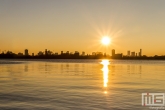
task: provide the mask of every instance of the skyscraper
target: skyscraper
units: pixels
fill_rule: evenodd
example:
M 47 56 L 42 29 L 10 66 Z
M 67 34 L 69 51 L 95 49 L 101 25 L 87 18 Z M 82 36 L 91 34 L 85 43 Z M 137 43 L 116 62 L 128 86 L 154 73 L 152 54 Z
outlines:
M 82 56 L 85 56 L 85 52 L 82 52 Z
M 141 58 L 142 54 L 142 49 L 140 49 L 140 55 L 139 55 Z
M 48 52 L 46 48 L 45 51 L 45 55 L 48 55 Z
M 77 51 L 75 51 L 74 55 L 77 56 L 79 56 L 79 52 Z
M 61 51 L 61 55 L 63 55 L 63 51 Z
M 115 56 L 115 49 L 112 49 L 112 57 Z
M 41 56 L 45 54 L 41 51 L 39 51 L 38 54 L 38 56 Z
M 135 52 L 131 52 L 131 56 L 134 57 L 135 57 Z
M 96 52 L 92 52 L 92 55 L 96 55 Z
M 68 52 L 67 50 L 66 55 L 69 55 L 69 51 Z
M 130 56 L 130 51 L 127 51 L 127 56 Z
M 25 56 L 28 56 L 29 55 L 28 50 L 29 49 L 25 49 Z

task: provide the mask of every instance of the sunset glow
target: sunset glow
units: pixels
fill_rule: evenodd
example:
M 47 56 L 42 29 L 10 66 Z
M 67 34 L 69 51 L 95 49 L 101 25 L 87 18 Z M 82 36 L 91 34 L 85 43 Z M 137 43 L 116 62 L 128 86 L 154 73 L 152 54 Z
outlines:
M 111 43 L 111 39 L 107 36 L 104 36 L 101 41 L 103 45 L 109 45 Z

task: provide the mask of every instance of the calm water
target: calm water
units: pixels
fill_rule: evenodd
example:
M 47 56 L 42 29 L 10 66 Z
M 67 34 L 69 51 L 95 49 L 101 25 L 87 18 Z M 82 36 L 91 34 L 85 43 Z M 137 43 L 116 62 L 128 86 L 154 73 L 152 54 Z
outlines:
M 114 109 L 139 110 L 149 110 L 149 108 L 141 106 L 141 93 L 147 92 L 158 93 L 165 93 L 165 61 L 157 61 L 117 60 L 104 61 L 100 60 L 51 60 L 29 61 L 4 60 L 0 60 L 0 110 L 65 110 L 110 110 Z

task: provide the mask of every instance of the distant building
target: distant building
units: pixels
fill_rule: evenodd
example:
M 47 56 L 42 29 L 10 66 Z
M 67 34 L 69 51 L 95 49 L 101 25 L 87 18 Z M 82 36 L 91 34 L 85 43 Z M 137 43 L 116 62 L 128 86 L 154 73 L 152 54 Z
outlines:
M 96 55 L 100 55 L 99 56 L 104 54 L 101 52 L 96 52 Z
M 139 54 L 138 52 L 140 58 L 141 56 L 142 58 L 142 50 L 141 48 Z
M 47 52 L 47 55 L 51 55 L 52 53 L 49 49 Z
M 75 51 L 74 55 L 77 56 L 79 56 L 79 52 L 77 51 Z
M 115 54 L 114 58 L 119 58 L 119 59 L 123 57 L 122 53 L 118 54 Z
M 58 55 L 57 51 L 55 54 L 56 55 Z
M 63 51 L 61 51 L 61 55 L 63 55 Z
M 23 53 L 18 53 L 18 56 L 23 56 Z
M 29 49 L 25 49 L 25 56 L 28 56 L 29 55 L 28 50 Z
M 82 56 L 85 56 L 85 52 L 82 52 Z
M 127 51 L 127 56 L 130 56 L 130 51 Z
M 41 56 L 45 54 L 41 51 L 39 51 L 38 54 L 38 56 Z
M 135 52 L 131 52 L 131 56 L 134 57 L 135 57 Z
M 115 55 L 115 49 L 112 49 L 112 57 L 116 56 Z
M 142 54 L 142 49 L 140 49 L 139 57 L 140 56 L 141 58 Z
M 45 55 L 48 55 L 48 52 L 46 48 L 45 51 Z
M 69 55 L 69 51 L 68 52 L 67 50 L 66 55 Z
M 112 58 L 114 58 L 119 59 L 123 57 L 123 54 L 121 54 L 123 53 L 115 54 L 115 49 L 112 49 Z
M 105 52 L 104 54 L 105 58 L 107 55 Z
M 141 56 L 139 51 L 138 56 L 140 57 Z
M 34 56 L 34 53 L 32 53 L 32 56 Z
M 96 52 L 92 52 L 92 55 L 95 56 L 96 54 Z

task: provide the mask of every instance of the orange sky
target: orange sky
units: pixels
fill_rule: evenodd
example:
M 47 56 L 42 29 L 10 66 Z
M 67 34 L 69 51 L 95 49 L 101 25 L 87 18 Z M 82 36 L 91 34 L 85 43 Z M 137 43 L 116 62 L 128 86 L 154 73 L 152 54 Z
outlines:
M 22 1 L 16 0 L 0 0 L 0 51 L 8 50 L 12 50 L 14 52 L 23 52 L 25 48 L 29 49 L 30 54 L 31 52 L 37 53 L 40 50 L 44 51 L 46 49 L 52 50 L 53 52 L 68 51 L 77 51 L 81 52 L 84 51 L 90 54 L 94 51 L 106 52 L 110 54 L 112 49 L 116 49 L 117 53 L 122 53 L 126 54 L 128 50 L 138 52 L 141 47 L 143 50 L 143 54 L 148 55 L 165 55 L 165 35 L 164 31 L 165 27 L 165 1 L 163 0 L 155 1 L 157 0 L 147 0 L 141 1 L 137 0 L 135 1 L 129 0 L 125 1 L 121 0 L 103 0 L 105 1 L 95 0 L 86 1 L 80 0 L 62 0 L 58 1 L 50 0 L 46 1 L 42 0 L 26 0 Z M 106 47 L 101 44 L 101 38 L 106 35 L 110 36 L 112 40 L 112 44 Z

